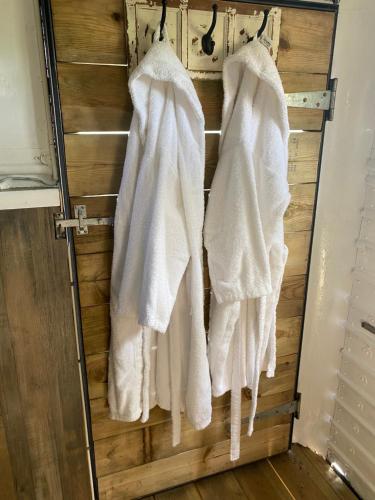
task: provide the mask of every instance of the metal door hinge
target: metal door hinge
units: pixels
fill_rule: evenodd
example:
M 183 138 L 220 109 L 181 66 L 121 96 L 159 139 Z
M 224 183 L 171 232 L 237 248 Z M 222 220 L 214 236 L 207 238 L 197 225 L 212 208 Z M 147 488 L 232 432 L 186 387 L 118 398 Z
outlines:
M 114 219 L 113 217 L 97 217 L 87 218 L 87 213 L 85 205 L 74 205 L 74 211 L 75 219 L 64 219 L 63 213 L 58 213 L 54 214 L 55 230 L 55 234 L 57 239 L 66 238 L 66 228 L 72 227 L 70 228 L 76 227 L 76 235 L 84 235 L 88 234 L 88 226 L 109 225 L 113 225 Z
M 287 415 L 294 415 L 294 417 L 298 419 L 300 410 L 301 394 L 297 392 L 296 399 L 290 402 L 283 404 L 262 412 L 257 413 L 255 417 L 255 421 L 270 417 L 276 416 Z M 247 424 L 249 421 L 249 417 L 245 417 L 241 419 L 241 424 Z M 226 427 L 229 432 L 230 426 L 230 419 L 226 421 Z
M 320 91 L 290 93 L 285 94 L 287 105 L 288 107 L 292 107 L 323 110 L 327 112 L 327 120 L 332 121 L 333 119 L 337 86 L 338 80 L 336 78 L 330 80 L 329 90 Z

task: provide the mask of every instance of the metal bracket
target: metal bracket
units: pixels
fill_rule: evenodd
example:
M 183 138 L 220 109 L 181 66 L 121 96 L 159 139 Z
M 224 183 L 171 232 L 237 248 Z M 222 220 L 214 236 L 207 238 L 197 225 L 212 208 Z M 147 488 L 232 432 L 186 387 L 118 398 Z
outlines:
M 290 414 L 294 414 L 295 418 L 299 418 L 301 395 L 302 394 L 298 393 L 296 399 L 289 403 L 275 407 L 256 414 L 254 421 L 259 420 L 265 418 L 280 415 Z M 245 417 L 242 421 L 247 422 L 249 418 Z
M 265 411 L 257 413 L 254 420 L 257 421 L 265 418 L 282 415 L 289 415 L 287 414 L 293 415 L 297 419 L 299 418 L 301 398 L 301 394 L 297 392 L 296 399 L 288 403 L 281 405 L 275 407 Z M 245 417 L 241 419 L 241 424 L 247 424 L 249 421 L 249 417 Z M 228 432 L 230 428 L 230 419 L 225 421 Z
M 316 109 L 327 111 L 327 119 L 332 122 L 334 113 L 336 93 L 338 80 L 335 78 L 330 81 L 330 89 L 321 91 L 290 93 L 285 94 L 287 105 L 289 107 Z
M 58 213 L 54 214 L 55 227 L 55 231 L 56 239 L 61 239 L 66 238 L 66 228 L 72 227 L 70 228 L 76 227 L 76 235 L 84 235 L 88 234 L 88 226 L 109 225 L 113 226 L 114 221 L 114 217 L 101 217 L 87 218 L 87 213 L 85 205 L 74 205 L 74 211 L 75 219 L 64 219 L 63 213 Z

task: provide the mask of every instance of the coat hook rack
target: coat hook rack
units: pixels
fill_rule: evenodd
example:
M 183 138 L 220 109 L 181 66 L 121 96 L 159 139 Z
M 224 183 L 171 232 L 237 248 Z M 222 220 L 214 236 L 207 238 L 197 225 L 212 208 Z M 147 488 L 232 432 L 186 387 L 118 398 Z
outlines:
M 163 41 L 164 37 L 164 32 L 163 34 L 166 17 L 167 5 L 167 0 L 162 0 L 162 12 L 160 24 L 160 32 L 159 41 Z
M 212 21 L 211 25 L 208 31 L 202 38 L 202 49 L 204 53 L 208 55 L 212 55 L 215 46 L 215 42 L 212 38 L 212 34 L 216 25 L 217 15 L 217 6 L 215 3 L 212 7 L 213 14 Z
M 266 28 L 268 20 L 270 10 L 269 9 L 265 9 L 263 13 L 264 14 L 261 26 L 257 33 L 257 38 L 260 38 L 261 34 L 262 35 Z M 249 41 L 253 41 L 254 37 L 254 36 L 249 38 Z

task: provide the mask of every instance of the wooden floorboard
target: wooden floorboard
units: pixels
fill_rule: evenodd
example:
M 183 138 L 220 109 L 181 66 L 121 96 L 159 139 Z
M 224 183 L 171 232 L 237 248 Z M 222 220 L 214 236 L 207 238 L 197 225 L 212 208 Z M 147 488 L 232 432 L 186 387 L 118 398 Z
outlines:
M 143 498 L 143 500 L 230 500 L 234 499 L 265 500 L 339 499 L 344 500 L 349 500 L 357 498 L 347 486 L 336 474 L 325 460 L 308 449 L 299 445 L 293 445 L 290 451 L 247 465 L 242 466 L 227 472 L 215 475 L 175 488 Z
M 202 499 L 215 499 L 219 498 L 236 499 L 247 499 L 248 497 L 245 492 L 241 487 L 232 471 L 227 472 L 216 476 L 212 476 L 199 481 L 196 484 L 199 492 Z
M 238 482 L 246 493 L 248 498 L 252 500 L 257 499 L 287 500 L 292 498 L 289 491 L 266 459 L 235 469 L 233 472 Z

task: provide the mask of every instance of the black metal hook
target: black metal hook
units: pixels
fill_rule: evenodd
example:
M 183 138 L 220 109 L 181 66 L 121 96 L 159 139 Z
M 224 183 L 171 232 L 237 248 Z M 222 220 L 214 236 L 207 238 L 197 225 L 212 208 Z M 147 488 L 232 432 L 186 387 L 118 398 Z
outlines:
M 215 3 L 212 7 L 213 12 L 213 16 L 211 25 L 208 31 L 202 38 L 202 51 L 208 55 L 212 55 L 215 45 L 215 41 L 211 39 L 213 38 L 211 36 L 216 25 L 217 15 L 217 6 Z
M 163 32 L 166 18 L 167 4 L 167 0 L 162 0 L 162 12 L 160 24 L 160 32 L 159 41 L 163 41 L 164 37 L 164 36 Z
M 262 23 L 260 28 L 257 33 L 257 38 L 260 38 L 261 34 L 262 35 L 266 28 L 268 20 L 269 13 L 270 11 L 269 9 L 265 9 L 263 13 L 264 14 Z M 254 35 L 253 37 L 250 37 L 249 41 L 251 41 L 254 39 Z

